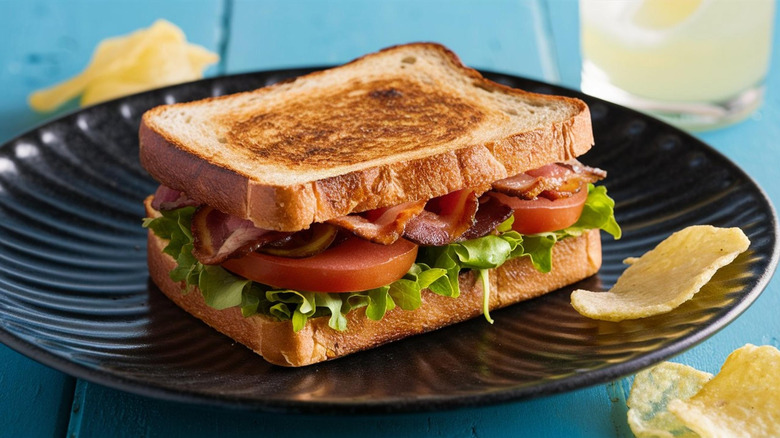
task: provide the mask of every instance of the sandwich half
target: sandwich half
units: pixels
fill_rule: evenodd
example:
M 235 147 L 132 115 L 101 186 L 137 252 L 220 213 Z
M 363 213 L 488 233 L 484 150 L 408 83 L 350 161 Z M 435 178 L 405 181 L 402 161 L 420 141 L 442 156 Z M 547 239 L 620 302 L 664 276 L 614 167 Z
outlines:
M 446 47 L 428 42 L 391 47 L 340 66 L 249 92 L 154 108 L 143 115 L 139 134 L 141 163 L 161 185 L 145 202 L 150 275 L 162 292 L 183 309 L 277 365 L 302 366 L 335 358 L 482 315 L 491 322 L 489 311 L 544 294 L 597 273 L 601 263 L 600 229 L 620 237 L 611 200 L 596 182 L 607 175 L 576 160 L 594 144 L 587 105 L 578 99 L 534 94 L 493 83 L 465 66 Z

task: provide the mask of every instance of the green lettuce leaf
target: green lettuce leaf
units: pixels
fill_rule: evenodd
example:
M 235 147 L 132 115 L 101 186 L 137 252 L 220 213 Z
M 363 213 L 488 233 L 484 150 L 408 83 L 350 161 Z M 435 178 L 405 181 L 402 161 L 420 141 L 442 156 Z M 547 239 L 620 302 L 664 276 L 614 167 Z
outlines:
M 388 303 L 394 303 L 392 299 L 389 299 L 389 286 L 385 286 L 380 288 L 374 289 L 367 292 L 368 302 L 366 305 L 366 313 L 367 317 L 375 321 L 381 320 L 389 309 Z
M 219 266 L 208 265 L 202 267 L 198 280 L 198 287 L 201 291 L 204 297 L 206 304 L 218 310 L 221 310 L 232 307 L 240 306 L 243 301 L 244 290 L 250 286 L 251 281 L 244 279 L 237 280 L 237 277 Z
M 588 190 L 588 196 L 581 215 L 577 222 L 569 228 L 562 230 L 566 235 L 575 236 L 579 236 L 585 231 L 592 229 L 600 229 L 610 234 L 616 239 L 621 239 L 622 232 L 614 216 L 614 208 L 615 202 L 607 194 L 605 186 L 595 186 L 589 183 Z
M 510 229 L 515 218 L 511 217 L 497 228 L 499 234 L 483 236 L 479 238 L 440 247 L 421 248 L 418 262 L 426 263 L 433 267 L 446 269 L 448 282 L 435 285 L 440 287 L 431 287 L 432 291 L 448 296 L 459 296 L 457 276 L 462 269 L 484 270 L 500 266 L 508 260 L 521 257 L 528 257 L 537 271 L 545 273 L 552 271 L 552 248 L 557 241 L 569 237 L 575 237 L 590 229 L 601 229 L 619 239 L 622 233 L 614 217 L 614 201 L 607 196 L 605 188 L 588 184 L 588 196 L 580 219 L 570 227 L 559 231 L 529 235 L 522 235 Z
M 320 293 L 274 288 L 247 280 L 233 274 L 219 266 L 203 265 L 192 255 L 193 241 L 190 229 L 191 220 L 195 209 L 191 207 L 162 212 L 161 218 L 145 219 L 142 225 L 169 242 L 163 251 L 177 261 L 177 266 L 170 273 L 172 280 L 185 282 L 185 294 L 197 285 L 207 304 L 217 309 L 239 306 L 244 317 L 260 314 L 282 321 L 290 320 L 296 332 L 304 328 L 310 318 L 329 316 L 329 326 L 336 330 L 345 330 L 347 326 L 346 314 L 355 309 L 366 307 L 365 314 L 369 319 L 378 321 L 397 306 L 404 310 L 416 310 L 422 305 L 421 291 L 426 288 L 439 295 L 455 298 L 460 294 L 458 276 L 462 270 L 477 270 L 483 285 L 483 310 L 487 319 L 492 322 L 488 313 L 489 289 L 487 269 L 499 267 L 508 260 L 528 256 L 534 267 L 541 272 L 549 272 L 552 268 L 552 247 L 558 240 L 571 236 L 578 236 L 588 229 L 599 228 L 619 239 L 621 231 L 614 217 L 614 201 L 607 196 L 605 188 L 589 185 L 588 197 L 581 218 L 569 228 L 555 232 L 532 235 L 522 235 L 512 230 L 512 216 L 497 228 L 497 233 L 470 240 L 438 247 L 420 248 L 417 261 L 404 277 L 386 286 L 366 291 L 350 293 Z

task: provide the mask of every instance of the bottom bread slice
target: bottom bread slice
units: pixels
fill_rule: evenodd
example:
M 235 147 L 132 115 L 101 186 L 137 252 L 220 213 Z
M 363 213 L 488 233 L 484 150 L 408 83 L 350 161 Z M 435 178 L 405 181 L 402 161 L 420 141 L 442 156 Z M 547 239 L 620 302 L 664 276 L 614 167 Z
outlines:
M 426 332 L 469 319 L 482 314 L 482 288 L 473 271 L 460 274 L 461 295 L 456 298 L 444 297 L 426 290 L 422 291 L 422 305 L 416 311 L 405 311 L 397 307 L 387 313 L 381 321 L 370 320 L 365 315 L 365 308 L 356 309 L 346 315 L 348 326 L 346 331 L 340 332 L 328 327 L 328 317 L 311 318 L 302 330 L 294 332 L 290 321 L 279 321 L 261 314 L 244 318 L 239 308 L 217 310 L 208 306 L 197 289 L 185 295 L 182 291 L 185 284 L 171 280 L 169 273 L 176 265 L 175 259 L 161 252 L 168 243 L 150 231 L 148 239 L 148 261 L 151 278 L 164 294 L 179 306 L 217 330 L 258 353 L 271 363 L 284 366 L 303 366 L 340 357 L 399 339 Z M 553 249 L 553 272 L 541 273 L 534 269 L 527 257 L 514 259 L 491 271 L 489 277 L 491 285 L 490 306 L 492 310 L 542 295 L 595 274 L 601 265 L 601 248 L 599 230 L 592 230 L 576 238 L 567 238 L 558 242 Z

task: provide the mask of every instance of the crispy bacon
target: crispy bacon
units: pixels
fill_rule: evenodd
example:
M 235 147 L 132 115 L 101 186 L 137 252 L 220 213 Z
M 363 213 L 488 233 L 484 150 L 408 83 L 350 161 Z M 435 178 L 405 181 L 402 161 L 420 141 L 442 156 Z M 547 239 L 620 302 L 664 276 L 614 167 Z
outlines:
M 362 213 L 349 215 L 329 220 L 330 224 L 343 228 L 362 238 L 385 245 L 391 244 L 402 236 L 417 244 L 438 246 L 483 236 L 491 232 L 512 214 L 512 208 L 503 203 L 489 192 L 480 197 L 471 189 L 464 189 L 426 201 L 416 201 Z M 159 210 L 167 210 L 189 206 L 199 206 L 192 218 L 192 229 L 194 244 L 193 254 L 202 264 L 219 264 L 230 258 L 243 256 L 267 244 L 287 237 L 291 234 L 258 228 L 250 221 L 226 214 L 206 205 L 201 205 L 183 192 L 161 185 L 156 191 L 152 206 Z M 598 181 L 607 175 L 603 170 L 586 166 L 575 160 L 547 165 L 494 183 L 492 187 L 494 191 L 525 199 L 533 199 L 540 196 L 553 200 L 573 195 L 583 188 L 585 184 Z
M 491 192 L 487 192 L 479 198 L 479 207 L 475 215 L 474 224 L 456 240 L 460 241 L 472 239 L 484 236 L 492 232 L 502 223 L 512 216 L 514 210 L 495 197 Z
M 232 216 L 206 205 L 201 205 L 195 212 L 192 219 L 191 229 L 193 236 L 193 255 L 202 263 L 208 265 L 219 264 L 230 258 L 237 258 L 254 251 L 262 245 L 285 237 L 289 234 L 255 227 L 251 221 Z
M 479 203 L 476 193 L 469 189 L 464 189 L 430 200 L 424 209 L 407 224 L 404 237 L 411 241 L 420 245 L 429 245 L 440 246 L 454 242 L 473 225 Z
M 464 190 L 431 201 L 426 211 L 426 201 L 419 201 L 403 204 L 393 207 L 373 210 L 360 214 L 355 214 L 334 219 L 327 222 L 350 231 L 360 237 L 380 244 L 392 244 L 402 235 L 415 243 L 427 245 L 439 245 L 481 237 L 491 232 L 512 215 L 513 210 L 488 193 L 484 195 L 476 202 L 476 193 Z M 404 231 L 410 221 L 408 232 Z
M 345 229 L 364 239 L 377 243 L 388 245 L 393 243 L 404 234 L 407 223 L 422 211 L 427 201 L 415 201 L 391 207 L 373 210 L 360 214 L 355 214 L 339 217 L 326 222 Z
M 511 177 L 494 182 L 491 188 L 496 191 L 514 196 L 522 197 L 526 199 L 532 199 L 540 194 L 544 189 L 544 180 L 541 178 L 532 176 L 526 173 L 522 173 Z
M 586 166 L 576 160 L 571 160 L 564 163 L 551 164 L 508 178 L 494 182 L 492 187 L 495 191 L 524 199 L 534 199 L 540 195 L 553 200 L 568 197 L 576 193 L 586 184 L 598 181 L 606 177 L 606 172 L 600 169 Z
M 152 207 L 159 211 L 170 210 L 176 209 L 188 206 L 196 206 L 200 204 L 183 192 L 168 187 L 164 185 L 160 185 L 154 195 L 152 202 Z

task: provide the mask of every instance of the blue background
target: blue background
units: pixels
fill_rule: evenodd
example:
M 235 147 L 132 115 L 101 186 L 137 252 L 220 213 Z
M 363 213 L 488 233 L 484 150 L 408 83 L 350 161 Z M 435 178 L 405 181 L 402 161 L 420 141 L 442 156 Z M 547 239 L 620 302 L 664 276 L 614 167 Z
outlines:
M 27 108 L 26 97 L 33 90 L 60 81 L 82 71 L 99 40 L 150 25 L 156 18 L 165 18 L 181 27 L 190 40 L 222 55 L 221 62 L 207 71 L 208 76 L 264 69 L 341 63 L 386 46 L 413 41 L 438 41 L 452 48 L 469 66 L 520 75 L 579 89 L 580 62 L 578 13 L 576 0 L 389 0 L 381 2 L 368 0 L 317 1 L 313 0 L 89 1 L 0 1 L 0 143 L 68 110 L 40 116 Z M 141 397 L 75 379 L 33 361 L 0 344 L 0 435 L 29 437 L 178 436 L 198 437 L 219 436 L 410 436 L 496 437 L 503 436 L 632 437 L 625 421 L 625 399 L 629 384 L 627 379 L 565 394 L 523 402 L 447 412 L 385 416 L 297 416 L 210 409 Z M 740 125 L 697 135 L 730 157 L 762 185 L 776 205 L 780 200 L 777 168 L 780 163 L 780 69 L 774 59 L 768 80 L 768 93 L 765 105 Z M 777 279 L 745 314 L 718 334 L 674 360 L 715 373 L 729 352 L 747 343 L 780 345 L 780 322 L 776 316 L 780 303 L 780 285 Z

